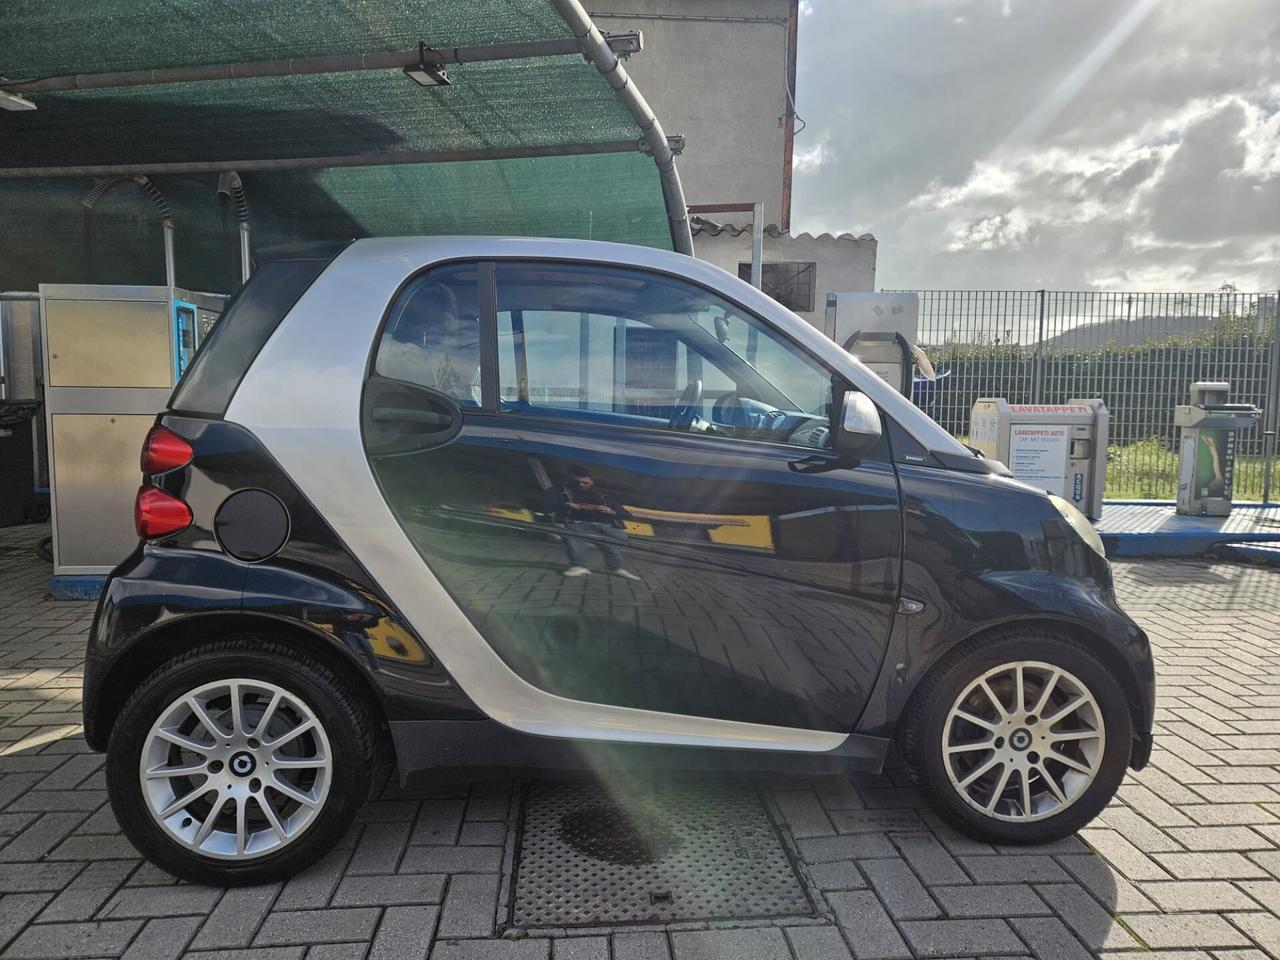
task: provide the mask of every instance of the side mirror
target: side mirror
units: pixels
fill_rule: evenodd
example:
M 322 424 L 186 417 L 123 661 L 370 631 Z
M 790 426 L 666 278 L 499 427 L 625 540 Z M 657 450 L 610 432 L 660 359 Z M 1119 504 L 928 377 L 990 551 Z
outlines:
M 872 400 L 865 394 L 848 389 L 845 394 L 834 440 L 834 448 L 839 453 L 849 455 L 859 455 L 875 445 L 881 436 L 882 429 L 880 412 Z

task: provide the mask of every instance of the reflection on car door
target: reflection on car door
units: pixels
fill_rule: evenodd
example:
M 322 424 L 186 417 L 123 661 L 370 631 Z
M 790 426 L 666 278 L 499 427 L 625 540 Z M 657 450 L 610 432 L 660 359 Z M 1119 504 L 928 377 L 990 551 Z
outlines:
M 758 321 L 692 284 L 633 271 L 566 264 L 499 264 L 496 271 L 497 395 L 461 409 L 462 427 L 447 443 L 370 459 L 381 488 L 418 552 L 505 663 L 546 692 L 590 702 L 807 729 L 846 731 L 853 727 L 883 658 L 896 601 L 901 537 L 896 480 L 886 452 L 843 463 L 824 444 L 824 415 L 779 400 L 787 391 L 760 380 L 730 352 L 734 337 L 712 338 L 708 322 L 679 327 L 680 320 L 722 310 L 740 341 Z M 807 443 L 769 442 L 736 421 L 716 427 L 714 418 L 728 396 L 766 425 L 791 416 Z M 775 335 L 776 349 L 796 351 L 797 374 L 816 378 L 790 390 L 830 396 L 829 372 Z M 677 407 L 700 391 L 697 409 L 675 430 Z M 474 292 L 462 291 L 457 301 L 475 303 Z

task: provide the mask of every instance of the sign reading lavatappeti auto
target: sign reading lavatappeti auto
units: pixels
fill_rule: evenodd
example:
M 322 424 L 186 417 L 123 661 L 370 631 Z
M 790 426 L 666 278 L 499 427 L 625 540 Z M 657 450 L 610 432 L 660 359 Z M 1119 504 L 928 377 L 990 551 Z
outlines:
M 1068 500 L 1093 520 L 1100 518 L 1105 481 L 1108 411 L 1102 399 L 1073 399 L 1064 404 L 1010 404 L 1003 398 L 980 398 L 972 408 L 968 443 L 988 457 L 1003 462 L 1017 478 Z

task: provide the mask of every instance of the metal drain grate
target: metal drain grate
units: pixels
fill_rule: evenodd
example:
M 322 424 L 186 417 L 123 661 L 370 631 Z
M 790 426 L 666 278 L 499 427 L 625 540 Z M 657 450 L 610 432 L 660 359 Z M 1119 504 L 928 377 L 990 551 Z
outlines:
M 519 927 L 550 927 L 637 922 L 661 922 L 811 914 L 813 909 L 776 831 L 751 784 L 731 780 L 646 780 L 619 777 L 607 783 L 533 782 L 526 792 L 511 922 Z

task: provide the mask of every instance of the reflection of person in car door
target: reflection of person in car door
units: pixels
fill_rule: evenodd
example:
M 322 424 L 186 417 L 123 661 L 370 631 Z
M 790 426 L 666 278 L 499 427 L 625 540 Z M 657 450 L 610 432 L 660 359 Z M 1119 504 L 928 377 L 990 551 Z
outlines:
M 623 567 L 619 545 L 628 543 L 623 521 L 630 516 L 624 507 L 614 498 L 595 487 L 593 479 L 585 467 L 575 464 L 569 468 L 569 477 L 560 489 L 557 513 L 562 516 L 567 530 L 593 534 L 607 571 L 617 576 L 631 580 L 642 579 Z M 590 542 L 583 537 L 567 533 L 564 538 L 570 565 L 563 573 L 566 577 L 587 576 L 590 572 L 589 565 Z

